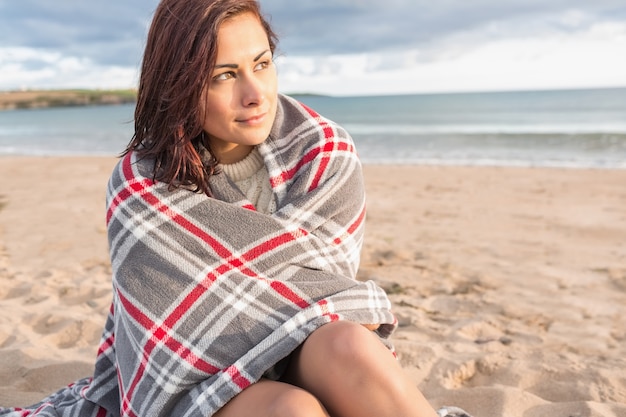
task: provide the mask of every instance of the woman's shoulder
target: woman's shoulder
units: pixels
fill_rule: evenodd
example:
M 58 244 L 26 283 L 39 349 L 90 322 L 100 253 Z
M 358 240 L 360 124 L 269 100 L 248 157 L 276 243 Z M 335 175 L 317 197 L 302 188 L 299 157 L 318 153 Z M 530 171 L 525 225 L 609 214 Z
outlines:
M 268 169 L 272 183 L 275 188 L 279 184 L 287 184 L 299 177 L 305 177 L 310 178 L 310 186 L 314 187 L 322 178 L 331 176 L 336 172 L 349 173 L 355 171 L 359 165 L 358 159 L 352 139 L 348 133 L 339 125 L 319 114 L 313 109 L 293 98 L 280 94 L 278 104 L 277 117 L 269 139 L 259 145 L 259 149 L 264 158 L 265 165 Z

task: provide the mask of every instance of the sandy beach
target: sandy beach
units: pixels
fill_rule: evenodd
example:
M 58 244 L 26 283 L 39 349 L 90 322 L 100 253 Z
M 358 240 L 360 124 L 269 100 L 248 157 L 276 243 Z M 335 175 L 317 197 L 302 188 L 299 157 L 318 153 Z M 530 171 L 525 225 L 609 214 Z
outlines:
M 400 326 L 393 339 L 401 362 L 433 406 L 458 405 L 477 417 L 626 417 L 626 177 L 626 170 L 412 166 L 365 166 L 368 199 L 367 231 L 359 278 L 375 280 L 389 292 Z M 110 273 L 104 219 L 106 182 L 116 159 L 99 157 L 0 157 L 0 406 L 25 406 L 90 373 L 111 298 Z

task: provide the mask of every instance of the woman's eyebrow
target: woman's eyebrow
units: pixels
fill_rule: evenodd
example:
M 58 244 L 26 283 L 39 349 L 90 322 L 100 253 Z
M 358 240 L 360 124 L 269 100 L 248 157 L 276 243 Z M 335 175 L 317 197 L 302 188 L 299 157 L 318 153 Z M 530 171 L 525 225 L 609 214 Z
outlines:
M 254 60 L 255 62 L 262 58 L 262 56 L 271 51 L 268 49 L 266 50 L 265 50 L 255 57 Z
M 215 69 L 222 68 L 228 68 L 235 69 L 239 68 L 239 64 L 217 64 L 219 65 L 215 65 Z M 259 60 L 268 52 L 270 52 L 269 48 L 268 50 L 265 50 L 256 56 L 253 60 L 253 62 L 255 62 Z

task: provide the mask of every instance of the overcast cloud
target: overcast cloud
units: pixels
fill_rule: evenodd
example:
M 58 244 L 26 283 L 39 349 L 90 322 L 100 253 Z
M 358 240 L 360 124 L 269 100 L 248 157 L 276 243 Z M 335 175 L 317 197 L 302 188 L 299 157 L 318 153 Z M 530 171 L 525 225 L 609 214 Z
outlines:
M 260 0 L 280 38 L 278 62 L 282 91 L 303 91 L 336 94 L 372 94 L 404 92 L 626 86 L 626 3 L 622 0 L 471 0 L 376 0 L 318 0 L 314 1 Z M 74 87 L 101 88 L 134 87 L 146 34 L 157 1 L 85 0 L 0 0 L 0 89 Z

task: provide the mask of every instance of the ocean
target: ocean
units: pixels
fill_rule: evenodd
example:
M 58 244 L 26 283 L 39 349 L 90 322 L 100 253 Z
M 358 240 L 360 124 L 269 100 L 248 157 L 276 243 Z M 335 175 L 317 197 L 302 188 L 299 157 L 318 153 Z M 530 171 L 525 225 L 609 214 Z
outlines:
M 429 164 L 452 165 L 525 166 L 626 169 L 626 88 L 609 89 L 443 94 L 361 97 L 294 96 L 321 114 L 345 127 L 354 138 L 361 160 L 366 164 Z M 117 155 L 123 150 L 133 134 L 133 105 L 82 107 L 0 111 L 0 155 Z

